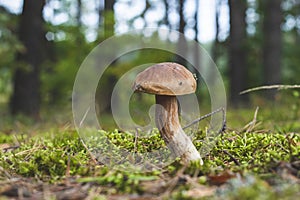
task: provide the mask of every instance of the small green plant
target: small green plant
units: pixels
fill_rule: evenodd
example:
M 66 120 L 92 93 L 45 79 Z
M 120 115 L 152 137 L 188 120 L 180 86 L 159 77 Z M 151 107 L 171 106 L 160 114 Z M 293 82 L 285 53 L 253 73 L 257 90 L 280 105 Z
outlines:
M 18 148 L 12 151 L 5 152 L 1 151 L 0 154 L 0 165 L 10 173 L 13 174 L 18 174 L 27 177 L 35 177 L 41 179 L 47 179 L 51 181 L 59 180 L 67 176 L 79 174 L 82 175 L 89 173 L 87 166 L 89 159 L 88 155 L 77 135 L 74 131 L 67 131 L 63 132 L 57 133 L 54 132 L 50 134 L 46 133 L 42 137 L 38 136 L 23 141 Z
M 299 120 L 300 115 L 299 117 L 300 113 L 299 114 L 300 106 L 300 100 L 299 102 L 300 96 L 300 92 L 296 90 L 295 89 L 292 93 L 293 96 L 295 100 L 292 105 L 292 113 L 293 119 L 297 120 L 298 118 Z
M 76 131 L 70 128 L 64 129 L 51 129 L 46 132 L 36 130 L 37 134 L 33 136 L 22 134 L 17 136 L 0 133 L 0 144 L 4 146 L 0 152 L 0 179 L 5 180 L 15 177 L 20 177 L 41 180 L 48 183 L 56 183 L 76 177 L 76 184 L 90 185 L 92 191 L 105 197 L 112 195 L 151 195 L 156 194 L 174 199 L 238 199 L 243 195 L 249 199 L 292 199 L 299 195 L 299 184 L 295 184 L 299 179 L 299 167 L 300 147 L 299 122 L 292 121 L 293 126 L 289 125 L 291 118 L 287 120 L 285 124 L 274 124 L 272 130 L 266 120 L 264 112 L 259 117 L 256 112 L 254 119 L 245 127 L 238 129 L 230 129 L 215 137 L 215 143 L 209 153 L 203 159 L 205 164 L 200 166 L 195 163 L 185 167 L 177 160 L 167 166 L 146 172 L 137 170 L 133 171 L 128 169 L 126 161 L 131 162 L 130 158 L 116 154 L 114 160 L 119 161 L 117 169 L 104 164 L 93 158 L 94 152 L 112 147 L 102 141 L 107 140 L 116 149 L 120 148 L 138 155 L 164 148 L 167 149 L 158 131 L 154 130 L 151 134 L 115 130 L 111 131 L 100 130 L 95 132 L 86 131 L 85 138 L 80 138 Z M 193 143 L 199 150 L 206 144 L 206 137 L 208 129 L 193 131 L 195 136 Z M 202 196 L 197 190 L 203 190 L 207 192 L 206 196 Z M 249 118 L 250 111 L 244 111 L 245 118 Z M 281 120 L 282 116 L 275 116 L 277 120 Z M 109 156 L 115 153 L 111 151 Z M 231 120 L 233 115 L 229 115 Z M 25 129 L 21 133 L 26 133 Z
M 146 174 L 138 173 L 133 173 L 118 171 L 110 170 L 109 172 L 101 176 L 80 178 L 78 181 L 82 183 L 91 182 L 95 182 L 101 185 L 104 185 L 114 187 L 116 190 L 129 193 L 132 192 L 137 192 L 141 193 L 142 192 L 142 188 L 140 186 L 140 182 L 145 181 L 150 181 L 158 179 L 158 177 L 156 173 L 150 173 Z

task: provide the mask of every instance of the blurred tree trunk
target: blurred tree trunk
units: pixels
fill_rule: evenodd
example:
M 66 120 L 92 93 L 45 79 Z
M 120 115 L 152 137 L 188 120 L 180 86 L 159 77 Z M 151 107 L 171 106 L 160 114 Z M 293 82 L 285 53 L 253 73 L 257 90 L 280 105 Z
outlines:
M 150 0 L 145 0 L 145 4 L 146 4 L 144 9 L 140 15 L 141 19 L 142 17 L 145 23 L 145 27 L 147 27 L 147 22 L 145 18 L 145 15 L 149 9 L 150 9 L 152 5 L 151 6 Z M 164 19 L 161 21 L 165 21 L 166 14 L 165 13 Z M 164 8 L 167 9 L 167 6 L 169 6 L 165 4 L 166 7 Z M 164 0 L 164 3 L 167 3 L 165 1 L 167 0 Z
M 233 106 L 237 106 L 241 104 L 244 104 L 248 102 L 248 96 L 244 95 L 239 95 L 239 92 L 247 88 L 247 73 L 246 50 L 246 24 L 245 17 L 246 15 L 247 1 L 243 0 L 229 0 L 230 18 L 230 25 L 229 48 L 229 58 L 230 94 L 230 100 Z
M 165 14 L 163 19 L 163 23 L 168 27 L 166 28 L 172 28 L 170 26 L 169 19 L 169 15 L 168 17 L 169 13 L 169 5 L 168 0 L 163 0 L 163 1 L 165 8 Z
M 77 12 L 76 16 L 77 26 L 80 28 L 82 24 L 81 20 L 82 12 L 82 4 L 81 0 L 77 0 Z
M 186 40 L 184 36 L 184 30 L 186 23 L 184 18 L 184 14 L 183 10 L 184 8 L 184 4 L 185 0 L 179 0 L 178 8 L 179 16 L 179 25 L 178 30 L 180 34 L 179 37 L 177 45 L 177 54 L 175 58 L 175 61 L 185 66 L 187 64 L 185 59 L 188 48 L 187 49 L 187 44 Z
M 103 10 L 102 5 L 103 7 L 102 2 L 102 0 L 94 0 L 96 1 L 96 5 L 98 5 L 96 9 L 96 10 L 98 14 L 98 29 L 101 29 L 102 21 L 102 14 Z M 99 34 L 98 32 L 98 36 L 99 38 Z
M 19 40 L 23 43 L 25 50 L 18 55 L 17 58 L 19 64 L 18 65 L 13 76 L 13 92 L 10 103 L 11 109 L 12 114 L 22 113 L 35 118 L 39 118 L 40 102 L 40 69 L 41 65 L 45 58 L 45 52 L 44 54 L 45 46 L 45 33 L 43 29 L 43 23 L 44 23 L 42 15 L 43 8 L 45 4 L 45 0 L 34 1 L 32 0 L 23 0 L 23 9 L 22 13 L 20 17 L 19 32 Z
M 197 0 L 195 0 L 195 8 L 194 19 L 195 23 L 194 27 L 195 35 L 194 41 L 195 39 L 194 52 L 194 59 L 195 67 L 199 69 L 200 69 L 200 58 L 199 43 L 198 36 L 199 32 L 198 25 L 198 15 L 199 5 L 199 1 Z M 201 80 L 199 79 L 198 79 L 199 81 Z
M 216 3 L 215 7 L 216 11 L 215 16 L 215 29 L 216 27 L 215 37 L 211 52 L 212 59 L 213 61 L 212 65 L 216 64 L 217 66 L 217 61 L 219 56 L 219 52 L 218 49 L 220 44 L 219 37 L 220 28 L 219 23 L 220 12 L 222 1 L 223 0 L 216 0 Z M 214 66 L 210 66 L 209 75 L 209 80 L 208 78 L 209 84 L 214 84 L 215 80 L 215 75 L 213 72 L 213 67 L 216 67 Z
M 113 89 L 117 81 L 117 79 L 114 75 L 110 74 L 106 74 L 105 80 L 100 80 L 98 86 L 102 87 L 98 87 L 96 95 L 97 109 L 98 113 L 103 111 L 108 113 L 111 112 L 111 97 Z M 104 38 L 102 39 L 106 39 L 114 35 L 114 27 L 115 23 L 114 12 L 114 8 L 115 0 L 105 0 L 104 3 L 104 9 L 102 12 L 98 12 L 102 15 L 100 16 L 99 17 L 99 21 L 103 17 L 103 22 L 102 26 L 104 30 Z M 107 49 L 108 53 L 109 55 L 109 49 L 108 51 Z M 101 55 L 99 58 L 101 59 Z M 98 62 L 101 63 L 101 61 Z M 114 64 L 113 62 L 112 65 Z
M 222 1 L 223 0 L 216 0 L 216 6 L 215 23 L 216 27 L 215 38 L 214 44 L 212 48 L 212 59 L 216 62 L 218 58 L 218 45 L 220 44 L 219 37 L 220 28 L 219 24 L 220 12 Z
M 82 14 L 82 0 L 77 0 L 77 13 L 76 18 L 78 27 L 80 28 L 82 24 L 81 18 Z
M 85 41 L 84 34 L 82 34 L 82 18 L 81 20 L 82 16 L 82 0 L 77 0 L 77 9 L 76 7 L 77 11 L 76 18 L 77 24 L 78 34 L 76 34 L 76 45 L 78 46 L 82 46 L 83 44 L 84 39 Z M 80 52 L 79 50 L 78 52 Z M 80 63 L 80 60 L 79 61 Z
M 107 38 L 111 36 L 113 36 L 114 32 L 115 19 L 114 16 L 114 8 L 115 0 L 105 0 L 104 7 L 104 26 L 104 37 Z
M 264 19 L 263 26 L 264 24 L 263 31 L 264 42 L 263 49 L 263 55 L 264 77 L 264 81 L 266 85 L 270 85 L 277 84 L 281 83 L 281 52 L 282 48 L 281 27 L 281 23 L 283 18 L 281 8 L 281 4 L 282 0 L 263 0 Z M 273 99 L 276 92 L 277 91 L 271 90 L 266 91 L 267 98 Z
M 185 22 L 183 10 L 184 10 L 184 4 L 185 0 L 179 0 L 178 13 L 179 11 L 179 26 L 178 30 L 180 33 L 184 33 L 184 29 L 186 24 Z

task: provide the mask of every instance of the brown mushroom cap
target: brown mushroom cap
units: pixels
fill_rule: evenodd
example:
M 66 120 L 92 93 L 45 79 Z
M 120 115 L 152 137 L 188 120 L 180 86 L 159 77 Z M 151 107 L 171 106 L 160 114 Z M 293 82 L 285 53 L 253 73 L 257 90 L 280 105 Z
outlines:
M 137 76 L 133 86 L 134 91 L 139 92 L 143 92 L 152 94 L 173 96 L 178 95 L 183 95 L 187 94 L 194 93 L 196 89 L 196 81 L 192 73 L 183 66 L 179 64 L 170 62 L 166 62 L 157 64 L 151 66 L 140 73 Z

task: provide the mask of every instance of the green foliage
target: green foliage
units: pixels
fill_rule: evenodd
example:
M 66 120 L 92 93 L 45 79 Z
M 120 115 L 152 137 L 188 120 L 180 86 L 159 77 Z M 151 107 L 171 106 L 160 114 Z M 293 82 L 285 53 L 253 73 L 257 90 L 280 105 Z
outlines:
M 0 102 L 6 102 L 11 92 L 11 81 L 13 69 L 15 68 L 15 56 L 17 52 L 24 51 L 23 47 L 17 38 L 16 31 L 17 33 L 17 24 L 18 20 L 17 16 L 11 14 L 6 10 L 2 7 L 0 7 L 0 41 L 1 45 L 0 46 L 0 57 L 3 59 L 0 59 Z
M 214 194 L 214 198 L 231 199 L 239 199 L 241 195 L 250 199 L 277 199 L 294 198 L 299 190 L 299 185 L 292 185 L 292 180 L 281 177 L 282 166 L 287 166 L 298 160 L 300 155 L 300 136 L 296 132 L 288 131 L 283 125 L 281 130 L 272 129 L 258 129 L 259 125 L 249 129 L 249 126 L 240 130 L 230 130 L 216 137 L 216 143 L 208 155 L 204 157 L 204 166 L 193 165 L 183 166 L 177 161 L 166 167 L 148 172 L 121 170 L 111 168 L 94 162 L 88 150 L 84 147 L 76 132 L 71 129 L 55 129 L 32 136 L 24 137 L 20 134 L 17 139 L 19 147 L 15 149 L 8 149 L 0 152 L 0 178 L 4 179 L 3 169 L 12 177 L 18 176 L 29 177 L 34 177 L 39 180 L 54 182 L 65 180 L 69 177 L 79 177 L 78 182 L 82 184 L 90 183 L 100 185 L 102 193 L 106 195 L 127 194 L 134 194 L 141 195 L 148 192 L 144 184 L 148 183 L 154 188 L 156 183 L 168 179 L 170 184 L 179 177 L 177 185 L 165 187 L 174 189 L 169 196 L 173 199 L 193 199 L 190 193 L 195 186 L 193 182 L 187 181 L 186 176 L 194 177 L 195 181 L 210 192 L 209 194 Z M 116 130 L 112 131 L 101 130 L 96 135 L 101 139 L 107 139 L 116 147 L 125 149 L 131 152 L 142 153 L 149 152 L 165 146 L 157 130 L 147 136 L 140 132 L 136 133 L 125 132 Z M 227 178 L 227 183 L 219 187 L 213 192 L 208 189 L 212 183 L 210 177 L 216 176 L 230 170 L 234 177 Z M 198 149 L 202 148 L 205 135 L 205 129 L 195 133 L 194 143 Z M 0 132 L 0 144 L 16 144 L 14 137 Z M 249 116 L 250 111 L 244 111 L 244 116 Z M 87 130 L 87 137 L 94 141 Z M 95 148 L 107 148 L 99 144 Z M 126 163 L 119 163 L 126 168 Z M 300 174 L 294 174 L 295 179 Z M 91 133 L 92 137 L 96 133 Z M 96 145 L 98 140 L 94 140 Z M 297 97 L 297 94 L 292 94 Z
M 134 137 L 136 136 L 131 133 L 123 132 L 118 132 L 118 130 L 116 130 L 111 133 L 106 133 L 107 137 L 113 144 L 117 146 L 131 151 L 135 150 L 140 153 L 149 152 L 160 149 L 160 148 L 165 146 L 165 145 L 159 134 L 157 130 L 149 136 L 136 138 Z M 137 139 L 137 141 L 135 144 L 135 139 Z
M 27 177 L 35 177 L 40 179 L 52 181 L 61 179 L 67 176 L 67 172 L 71 175 L 83 175 L 88 173 L 88 169 L 86 166 L 88 163 L 88 158 L 86 152 L 79 139 L 76 133 L 71 131 L 60 132 L 46 133 L 41 137 L 34 137 L 27 140 L 23 140 L 19 148 L 13 151 L 3 152 L 0 153 L 0 165 L 9 171 L 9 173 L 21 175 Z M 8 142 L 11 139 L 7 139 Z
M 87 150 L 75 131 L 71 128 L 63 129 L 58 128 L 53 129 L 55 122 L 42 130 L 33 121 L 20 116 L 3 120 L 2 115 L 0 125 L 0 179 L 19 177 L 33 178 L 54 183 L 72 178 L 79 177 L 78 182 L 83 184 L 90 183 L 97 184 L 104 194 L 118 194 L 122 193 L 141 194 L 149 192 L 141 185 L 146 182 L 150 182 L 152 187 L 156 186 L 156 180 L 164 183 L 156 187 L 163 187 L 164 192 L 173 193 L 167 198 L 178 199 L 194 199 L 186 192 L 199 185 L 208 187 L 212 186 L 210 177 L 216 176 L 226 171 L 232 172 L 236 176 L 229 179 L 213 193 L 214 197 L 210 196 L 203 198 L 228 199 L 294 199 L 299 196 L 299 166 L 296 171 L 289 172 L 292 165 L 299 162 L 300 152 L 300 126 L 299 119 L 300 115 L 299 90 L 281 92 L 276 96 L 277 102 L 273 103 L 262 101 L 258 98 L 253 101 L 255 105 L 258 101 L 263 114 L 257 117 L 257 124 L 250 129 L 236 127 L 246 123 L 253 111 L 245 108 L 228 113 L 228 121 L 229 129 L 221 135 L 214 137 L 216 142 L 209 154 L 205 155 L 203 167 L 193 164 L 189 166 L 182 166 L 178 160 L 166 167 L 146 173 L 140 171 L 130 172 L 113 169 L 95 162 L 91 156 L 92 148 Z M 69 15 L 69 20 L 62 25 L 45 24 L 49 42 L 48 61 L 43 64 L 41 74 L 41 95 L 44 105 L 55 104 L 64 104 L 69 101 L 76 73 L 85 57 L 104 37 L 103 31 L 100 27 L 98 40 L 94 42 L 87 42 L 82 27 L 77 27 L 73 11 L 69 13 L 69 8 L 73 5 L 71 0 L 60 2 L 61 6 L 54 9 L 55 14 L 63 13 Z M 18 40 L 17 25 L 20 17 L 11 13 L 0 7 L 0 76 L 0 103 L 7 103 L 12 89 L 12 74 L 17 63 L 16 58 L 17 53 L 26 50 Z M 98 98 L 105 102 L 109 102 L 112 89 L 114 85 L 126 72 L 142 64 L 170 61 L 174 60 L 174 55 L 168 52 L 150 49 L 131 52 L 120 57 L 107 69 L 99 83 Z M 283 1 L 284 11 L 282 65 L 283 82 L 291 84 L 298 84 L 300 69 L 299 25 L 286 29 L 286 24 L 289 19 L 295 19 L 299 14 L 299 6 L 292 1 Z M 124 149 L 136 153 L 146 153 L 166 146 L 156 129 L 149 135 L 140 132 L 136 135 L 125 130 L 102 131 L 98 138 L 88 137 L 94 148 L 108 148 L 98 141 L 106 138 L 117 148 Z M 254 21 L 248 21 L 248 27 L 253 28 L 254 32 L 250 33 L 245 47 L 250 51 L 247 57 L 249 68 L 248 74 L 249 86 L 256 86 L 263 81 L 261 60 L 263 39 L 262 28 L 263 12 L 259 1 L 248 1 L 251 5 L 246 15 L 256 14 L 258 18 Z M 147 113 L 149 106 L 153 104 L 153 98 L 133 95 L 129 107 L 135 121 L 142 124 L 149 121 L 148 116 L 134 117 L 138 112 Z M 227 40 L 220 47 L 218 64 L 222 72 L 226 71 L 227 65 Z M 204 144 L 206 134 L 205 129 L 194 131 L 195 137 L 193 142 L 199 150 Z M 108 117 L 103 124 L 113 123 L 112 119 Z M 106 21 L 113 25 L 114 21 L 109 14 L 110 19 Z M 117 155 L 116 159 L 127 160 L 121 155 Z M 127 168 L 126 163 L 120 162 L 120 167 Z M 259 123 L 263 123 L 261 130 L 257 128 Z M 191 184 L 191 176 L 197 184 Z M 29 128 L 18 122 L 23 121 Z M 109 30 L 109 36 L 114 30 Z M 227 80 L 229 73 L 223 79 Z M 159 41 L 154 39 L 151 43 Z M 172 48 L 175 44 L 170 42 Z
M 241 132 L 231 131 L 219 136 L 216 140 L 216 144 L 209 155 L 204 160 L 206 164 L 200 168 L 203 173 L 213 173 L 227 169 L 234 171 L 245 170 L 260 174 L 267 173 L 281 161 L 289 162 L 292 158 L 300 155 L 300 146 L 299 148 L 300 136 L 293 133 L 269 132 Z M 85 166 L 88 164 L 89 156 L 77 135 L 71 131 L 55 131 L 50 134 L 48 133 L 42 137 L 37 136 L 29 139 L 23 139 L 22 143 L 19 148 L 11 152 L 1 153 L 1 165 L 13 172 L 25 176 L 35 176 L 41 178 L 47 176 L 57 179 L 65 177 L 68 163 L 69 162 L 71 175 L 79 174 L 83 175 L 89 173 Z M 109 141 L 115 145 L 121 148 L 142 153 L 155 150 L 166 146 L 157 132 L 148 137 L 138 137 L 136 141 L 134 134 L 116 131 L 110 132 L 104 132 Z M 2 143 L 9 143 L 13 141 L 10 137 L 4 135 L 0 138 Z M 203 136 L 199 135 L 196 139 L 195 144 L 199 150 L 203 144 L 200 140 Z M 234 162 L 233 158 L 237 159 Z
M 2 132 L 0 132 L 0 144 L 7 143 L 13 143 L 13 138 Z
M 281 133 L 269 133 L 271 132 L 263 133 L 242 133 L 230 132 L 225 135 L 221 136 L 212 152 L 212 155 L 219 155 L 211 158 L 207 161 L 211 164 L 210 169 L 212 166 L 220 168 L 227 169 L 238 171 L 239 170 L 245 170 L 257 173 L 266 173 L 272 171 L 272 167 L 275 167 L 278 163 L 282 161 L 289 162 L 292 158 L 300 155 L 300 146 L 295 144 L 300 143 L 300 136 L 296 134 L 290 133 L 283 134 Z M 237 163 L 232 159 L 235 158 L 238 163 Z
M 109 171 L 108 173 L 103 175 L 103 176 L 92 177 L 82 178 L 77 181 L 82 182 L 95 182 L 101 185 L 106 185 L 114 187 L 114 191 L 110 191 L 110 193 L 116 193 L 117 191 L 121 191 L 127 193 L 132 193 L 141 192 L 140 182 L 145 181 L 150 181 L 158 179 L 157 175 L 153 174 L 144 174 L 134 173 L 115 171 Z
M 57 35 L 63 34 L 66 39 L 55 38 L 52 48 L 53 48 L 54 55 L 52 55 L 54 61 L 50 61 L 44 65 L 41 76 L 42 83 L 42 87 L 41 91 L 44 102 L 48 104 L 60 105 L 61 104 L 65 105 L 70 100 L 74 82 L 76 74 L 81 64 L 92 48 L 92 44 L 87 43 L 85 39 L 83 34 L 78 27 L 74 26 L 56 26 L 56 27 L 49 25 L 48 29 L 52 34 Z
M 11 66 L 13 61 L 15 58 L 15 53 L 24 49 L 23 47 L 17 38 L 16 31 L 17 33 L 17 25 L 18 19 L 16 15 L 10 13 L 2 7 L 0 7 L 0 37 L 1 44 L 0 49 L 0 56 L 6 59 L 1 59 L 0 62 L 0 68 Z

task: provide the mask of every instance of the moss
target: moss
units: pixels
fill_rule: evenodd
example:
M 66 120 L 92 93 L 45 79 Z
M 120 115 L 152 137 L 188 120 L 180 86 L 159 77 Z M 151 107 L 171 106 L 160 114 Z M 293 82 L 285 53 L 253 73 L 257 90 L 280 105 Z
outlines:
M 177 161 L 163 168 L 148 172 L 137 170 L 133 172 L 112 169 L 100 163 L 96 163 L 90 153 L 97 148 L 101 149 L 110 148 L 102 140 L 108 140 L 117 148 L 121 148 L 133 153 L 144 153 L 166 147 L 157 130 L 148 135 L 141 132 L 135 133 L 117 130 L 92 132 L 87 129 L 84 140 L 94 147 L 87 150 L 76 131 L 70 128 L 63 129 L 59 128 L 53 128 L 48 131 L 36 130 L 37 134 L 33 136 L 17 135 L 17 139 L 14 135 L 0 134 L 0 143 L 13 146 L 17 143 L 19 147 L 5 151 L 0 151 L 0 177 L 3 181 L 8 176 L 13 177 L 17 176 L 30 177 L 48 182 L 55 183 L 62 181 L 70 177 L 76 177 L 79 183 L 93 183 L 101 186 L 101 194 L 112 195 L 119 193 L 140 195 L 149 193 L 142 183 L 149 182 L 154 185 L 158 185 L 157 190 L 170 191 L 171 199 L 194 199 L 188 195 L 191 189 L 195 188 L 197 184 L 208 187 L 215 187 L 209 178 L 230 171 L 234 176 L 225 177 L 225 181 L 218 180 L 220 185 L 214 194 L 216 199 L 238 199 L 243 196 L 247 199 L 291 199 L 299 194 L 299 184 L 294 184 L 293 179 L 299 180 L 299 170 L 295 163 L 299 162 L 300 148 L 300 136 L 298 132 L 299 122 L 289 121 L 285 124 L 271 129 L 260 121 L 251 129 L 244 128 L 229 130 L 215 137 L 215 143 L 208 155 L 204 157 L 204 166 L 195 165 L 183 166 Z M 194 143 L 198 150 L 205 145 L 205 130 L 195 132 Z M 193 184 L 184 176 L 193 177 Z M 117 155 L 116 159 L 124 159 L 123 155 Z M 120 162 L 120 166 L 126 168 L 126 163 Z M 287 166 L 291 166 L 295 170 L 290 172 Z M 158 181 L 163 182 L 162 186 L 156 183 Z M 174 183 L 175 177 L 181 177 Z M 248 116 L 251 112 L 245 112 Z M 262 120 L 262 116 L 256 120 Z

